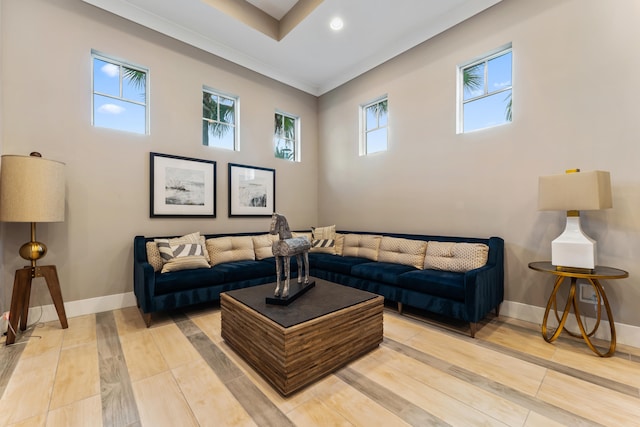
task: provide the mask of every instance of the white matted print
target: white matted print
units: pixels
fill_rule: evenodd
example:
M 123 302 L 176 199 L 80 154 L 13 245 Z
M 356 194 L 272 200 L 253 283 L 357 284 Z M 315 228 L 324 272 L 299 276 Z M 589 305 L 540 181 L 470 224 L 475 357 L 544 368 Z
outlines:
M 216 161 L 211 161 L 150 152 L 150 217 L 205 217 L 216 218 Z
M 275 209 L 275 169 L 265 168 L 243 165 L 229 163 L 229 217 L 258 216 L 271 216 Z

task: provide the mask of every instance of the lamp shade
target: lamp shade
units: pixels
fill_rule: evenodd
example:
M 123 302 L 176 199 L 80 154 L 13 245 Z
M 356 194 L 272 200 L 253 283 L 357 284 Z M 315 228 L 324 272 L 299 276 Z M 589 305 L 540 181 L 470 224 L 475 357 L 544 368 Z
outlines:
M 539 177 L 538 210 L 596 210 L 612 208 L 612 201 L 610 175 L 609 171 L 591 171 L 587 172 L 581 172 Z
M 65 186 L 64 163 L 50 160 L 35 156 L 2 155 L 0 169 L 0 221 L 9 222 L 63 222 L 65 215 Z

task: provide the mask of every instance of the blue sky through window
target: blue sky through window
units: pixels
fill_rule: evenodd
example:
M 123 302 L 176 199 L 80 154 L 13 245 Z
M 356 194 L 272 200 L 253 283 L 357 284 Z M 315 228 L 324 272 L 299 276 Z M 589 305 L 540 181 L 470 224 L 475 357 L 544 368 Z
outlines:
M 461 69 L 463 85 L 462 116 L 462 132 L 468 132 L 500 125 L 511 122 L 512 104 L 512 52 L 510 47 L 494 56 L 490 56 L 478 63 Z
M 127 71 L 132 69 L 114 62 L 109 62 L 94 56 L 93 61 L 93 126 L 109 128 L 142 134 L 146 134 L 146 72 L 142 87 L 127 75 Z
M 388 123 L 387 100 L 386 98 L 365 107 L 365 154 L 371 154 L 387 150 L 388 144 Z

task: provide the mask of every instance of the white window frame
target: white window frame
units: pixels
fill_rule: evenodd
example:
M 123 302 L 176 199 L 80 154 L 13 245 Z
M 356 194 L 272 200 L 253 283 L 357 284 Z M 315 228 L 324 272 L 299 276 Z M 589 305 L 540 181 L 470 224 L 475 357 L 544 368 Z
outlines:
M 125 130 L 117 128 L 97 126 L 95 124 L 95 110 L 94 99 L 95 95 L 99 95 L 127 103 L 143 106 L 145 109 L 145 135 L 150 135 L 150 112 L 149 103 L 150 95 L 149 91 L 150 85 L 150 73 L 148 68 L 119 59 L 102 53 L 92 49 L 91 52 L 91 83 L 92 87 L 91 106 L 91 125 L 94 127 L 100 127 L 106 129 L 110 129 L 118 131 L 129 132 Z M 95 89 L 95 79 L 94 58 L 120 67 L 119 78 L 119 96 L 98 92 Z M 122 96 L 123 86 L 123 67 L 139 71 L 145 73 L 145 98 L 144 102 L 136 101 Z
M 386 94 L 368 102 L 360 105 L 360 133 L 359 152 L 360 156 L 374 155 L 388 151 L 389 143 L 389 120 L 388 99 L 388 95 Z M 367 110 L 370 106 L 387 101 L 387 122 L 385 126 L 380 126 L 378 116 L 378 123 L 374 128 L 367 130 Z M 383 128 L 386 128 L 387 132 L 386 149 L 370 153 L 368 151 L 368 134 Z
M 289 113 L 284 112 L 280 110 L 276 110 L 274 114 L 274 121 L 276 114 L 280 115 L 284 118 L 286 117 L 294 120 L 294 131 L 295 133 L 293 141 L 292 139 L 294 150 L 294 159 L 285 159 L 276 156 L 276 158 L 294 162 L 300 162 L 301 157 L 300 153 L 301 141 L 300 143 L 301 137 L 300 132 L 301 126 L 301 122 L 300 117 Z M 277 139 L 281 137 L 285 139 L 289 139 L 284 136 L 280 136 L 276 134 L 276 130 L 274 128 L 273 148 L 275 157 L 275 153 L 276 143 Z
M 238 96 L 234 95 L 203 85 L 202 92 L 206 92 L 212 95 L 232 100 L 234 101 L 234 123 L 232 124 L 225 122 L 221 122 L 218 120 L 217 122 L 233 127 L 234 135 L 234 141 L 233 148 L 229 149 L 225 147 L 220 147 L 213 145 L 205 145 L 205 146 L 217 149 L 223 149 L 233 151 L 240 151 L 240 139 L 239 135 L 240 129 L 240 125 L 239 121 L 240 117 L 240 101 Z M 217 121 L 203 117 L 200 119 L 215 123 Z M 220 117 L 219 110 L 218 112 L 218 118 Z M 218 101 L 218 107 L 220 104 Z M 202 141 L 202 142 L 204 146 L 204 141 Z
M 488 92 L 488 66 L 485 66 L 484 85 L 483 94 L 467 100 L 464 99 L 464 70 L 475 66 L 482 63 L 486 64 L 491 60 L 502 55 L 513 52 L 512 44 L 508 43 L 482 56 L 458 66 L 457 69 L 457 126 L 456 133 L 460 134 L 473 132 L 498 126 L 502 126 L 512 122 L 510 121 L 492 126 L 472 130 L 464 132 L 464 105 L 502 92 L 508 92 L 510 89 L 513 97 L 513 83 L 514 79 L 513 72 L 513 63 L 511 73 L 511 85 L 492 92 Z

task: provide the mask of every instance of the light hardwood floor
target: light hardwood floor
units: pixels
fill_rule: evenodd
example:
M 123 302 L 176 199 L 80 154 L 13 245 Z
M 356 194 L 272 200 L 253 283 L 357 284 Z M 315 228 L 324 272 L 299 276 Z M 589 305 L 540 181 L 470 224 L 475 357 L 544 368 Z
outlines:
M 614 358 L 597 358 L 582 341 L 563 335 L 554 345 L 542 340 L 539 326 L 504 317 L 485 320 L 473 340 L 466 331 L 425 322 L 423 313 L 400 317 L 392 308 L 384 308 L 384 342 L 372 352 L 288 398 L 281 397 L 225 344 L 220 335 L 220 308 L 214 307 L 155 317 L 153 326 L 147 329 L 135 307 L 69 319 L 69 329 L 62 330 L 58 321 L 38 325 L 17 340 L 17 345 L 0 348 L 0 426 L 8 426 L 320 426 L 561 426 L 640 426 L 640 349 L 620 345 Z

